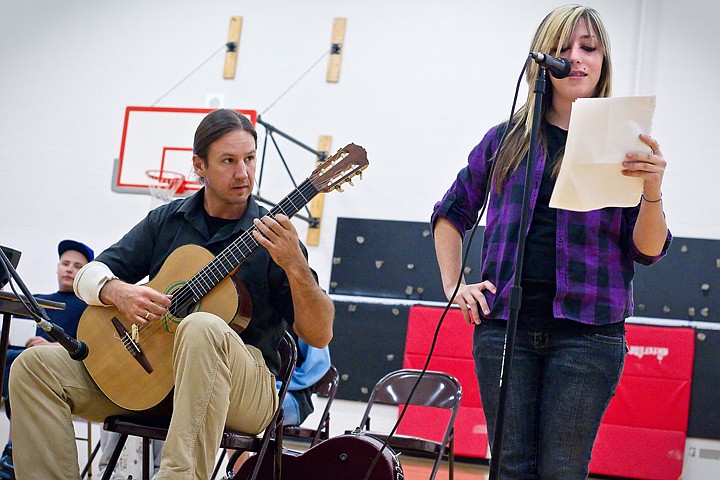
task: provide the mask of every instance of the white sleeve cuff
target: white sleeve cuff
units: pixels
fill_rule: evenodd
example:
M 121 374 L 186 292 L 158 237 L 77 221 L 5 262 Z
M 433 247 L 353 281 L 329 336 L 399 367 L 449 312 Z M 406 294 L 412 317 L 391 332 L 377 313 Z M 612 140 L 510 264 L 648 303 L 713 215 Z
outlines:
M 76 275 L 73 283 L 73 287 L 75 294 L 89 305 L 98 306 L 108 306 L 101 301 L 99 297 L 100 292 L 104 285 L 109 281 L 117 278 L 109 268 L 108 266 L 103 263 L 93 260 L 80 269 Z

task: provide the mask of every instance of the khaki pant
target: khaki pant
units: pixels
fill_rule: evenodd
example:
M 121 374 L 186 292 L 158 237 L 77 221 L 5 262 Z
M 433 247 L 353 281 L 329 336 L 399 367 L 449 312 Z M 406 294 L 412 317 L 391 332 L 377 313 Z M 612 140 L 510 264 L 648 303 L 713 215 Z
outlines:
M 176 333 L 173 357 L 175 377 L 174 410 L 157 480 L 207 480 L 211 475 L 224 426 L 252 434 L 260 433 L 269 422 L 278 403 L 274 377 L 267 368 L 259 350 L 245 345 L 223 320 L 211 313 L 193 313 L 182 321 Z M 100 423 L 108 416 L 131 413 L 115 405 L 99 390 L 82 363 L 71 359 L 61 346 L 38 346 L 26 350 L 13 364 L 10 377 L 10 394 L 13 404 L 13 454 L 17 480 L 71 480 L 80 478 L 72 417 L 77 416 Z

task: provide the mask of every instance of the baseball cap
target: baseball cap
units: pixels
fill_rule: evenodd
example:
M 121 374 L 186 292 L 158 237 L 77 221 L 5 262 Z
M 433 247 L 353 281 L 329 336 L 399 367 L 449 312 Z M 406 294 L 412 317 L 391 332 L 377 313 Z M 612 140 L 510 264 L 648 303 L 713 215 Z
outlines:
M 69 250 L 73 250 L 77 251 L 87 258 L 88 262 L 93 261 L 94 257 L 94 253 L 92 249 L 80 242 L 72 240 L 67 239 L 60 242 L 58 246 L 58 255 L 61 256 L 65 252 Z

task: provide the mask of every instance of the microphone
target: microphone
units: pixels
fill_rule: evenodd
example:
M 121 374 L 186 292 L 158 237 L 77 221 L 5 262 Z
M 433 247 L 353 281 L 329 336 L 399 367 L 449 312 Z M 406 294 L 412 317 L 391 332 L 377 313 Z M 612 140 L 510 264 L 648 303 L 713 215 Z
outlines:
M 39 326 L 52 338 L 58 342 L 62 346 L 66 349 L 72 359 L 80 361 L 85 359 L 88 356 L 89 352 L 87 345 L 83 342 L 70 336 L 64 331 L 62 327 L 44 319 L 38 321 Z
M 536 52 L 532 52 L 529 56 L 534 59 L 536 63 L 546 67 L 555 78 L 560 79 L 567 77 L 571 71 L 571 66 L 569 60 L 563 57 L 555 58 L 549 55 Z

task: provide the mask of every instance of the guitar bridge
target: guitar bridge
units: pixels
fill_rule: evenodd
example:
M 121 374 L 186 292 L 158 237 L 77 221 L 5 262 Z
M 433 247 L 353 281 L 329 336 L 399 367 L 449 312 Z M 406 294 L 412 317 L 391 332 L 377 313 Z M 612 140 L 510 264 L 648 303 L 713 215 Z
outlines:
M 123 344 L 128 351 L 138 362 L 148 374 L 153 372 L 153 369 L 149 362 L 132 335 L 115 316 L 111 320 L 118 333 Z

